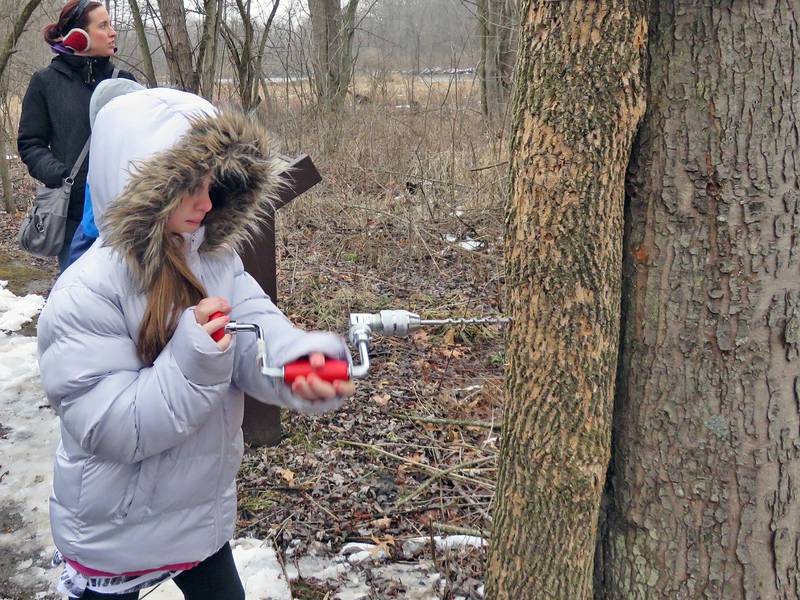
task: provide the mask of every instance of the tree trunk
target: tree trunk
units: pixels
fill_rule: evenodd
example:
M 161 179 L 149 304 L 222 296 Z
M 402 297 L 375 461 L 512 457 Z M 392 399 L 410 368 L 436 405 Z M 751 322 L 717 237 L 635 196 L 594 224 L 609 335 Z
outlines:
M 164 50 L 171 79 L 180 89 L 194 93 L 198 92 L 198 78 L 193 66 L 191 46 L 187 29 L 186 14 L 182 0 L 157 0 L 166 39 Z
M 280 0 L 274 0 L 272 8 L 261 34 L 258 51 L 254 61 L 254 66 L 251 70 L 251 77 L 249 83 L 251 87 L 250 97 L 254 99 L 256 103 L 260 102 L 258 91 L 260 87 L 263 89 L 265 100 L 267 97 L 267 90 L 266 85 L 261 85 L 264 80 L 263 75 L 263 61 L 266 49 L 266 45 L 273 22 L 279 6 Z
M 308 0 L 312 29 L 313 62 L 315 89 L 318 101 L 327 110 L 337 110 L 342 107 L 353 72 L 352 42 L 355 31 L 355 18 L 359 0 L 349 0 L 345 7 L 341 9 L 339 0 Z
M 478 71 L 480 90 L 481 111 L 485 117 L 489 115 L 489 105 L 487 85 L 489 81 L 494 79 L 495 74 L 492 70 L 494 63 L 488 59 L 490 52 L 490 46 L 489 7 L 490 0 L 478 0 L 477 10 L 479 34 L 481 53 Z
M 213 98 L 217 61 L 217 41 L 220 33 L 221 13 L 221 0 L 204 0 L 204 23 L 202 37 L 199 45 L 197 62 L 199 70 L 198 78 L 200 94 L 211 102 Z
M 0 79 L 2 78 L 8 63 L 12 55 L 15 51 L 15 47 L 17 42 L 24 31 L 27 24 L 36 8 L 41 4 L 41 0 L 28 0 L 23 6 L 7 33 L 0 51 Z
M 0 181 L 2 184 L 2 189 L 4 201 L 4 206 L 7 213 L 12 215 L 16 213 L 16 204 L 13 195 L 13 188 L 10 180 L 9 169 L 7 154 L 6 133 L 3 128 L 0 128 Z
M 138 43 L 143 63 L 143 71 L 146 78 L 148 87 L 157 87 L 158 83 L 155 73 L 145 27 L 138 4 L 137 0 L 129 0 L 129 4 L 137 36 Z
M 479 0 L 478 13 L 481 47 L 481 58 L 479 66 L 479 76 L 481 88 L 481 108 L 484 115 L 492 119 L 502 118 L 505 113 L 513 81 L 513 71 L 515 62 L 517 34 L 519 26 L 519 0 Z
M 250 109 L 258 105 L 260 101 L 258 93 L 260 83 L 262 79 L 262 68 L 268 35 L 279 6 L 281 0 L 273 0 L 272 8 L 262 31 L 260 39 L 256 40 L 256 28 L 250 14 L 251 6 L 249 1 L 238 0 L 236 4 L 242 25 L 242 34 L 238 35 L 231 26 L 226 23 L 222 23 L 222 32 L 230 53 L 231 61 L 237 75 L 237 88 L 242 106 L 246 109 Z
M 611 418 L 619 337 L 624 189 L 624 177 L 634 133 L 645 107 L 641 73 L 647 33 L 644 0 L 537 2 L 527 1 L 523 10 L 515 96 L 505 254 L 509 312 L 513 319 L 507 346 L 509 359 L 504 427 L 494 511 L 494 525 L 487 577 L 487 599 L 549 599 L 580 600 L 590 597 L 598 511 L 609 457 Z
M 15 50 L 17 43 L 33 13 L 40 4 L 42 0 L 28 0 L 23 6 L 11 25 L 0 48 L 0 80 L 2 80 L 6 68 Z M 4 205 L 8 214 L 13 214 L 17 211 L 12 193 L 12 187 L 10 183 L 8 162 L 6 158 L 7 149 L 4 128 L 0 128 L 0 152 L 2 156 L 0 160 L 0 176 L 4 197 Z
M 608 534 L 604 547 L 604 577 L 597 597 L 612 599 L 795 599 L 800 597 L 800 350 L 800 239 L 800 147 L 796 112 L 800 95 L 800 15 L 795 1 L 698 3 L 687 1 L 652 4 L 649 88 L 652 99 L 630 170 L 624 346 L 617 411 Z

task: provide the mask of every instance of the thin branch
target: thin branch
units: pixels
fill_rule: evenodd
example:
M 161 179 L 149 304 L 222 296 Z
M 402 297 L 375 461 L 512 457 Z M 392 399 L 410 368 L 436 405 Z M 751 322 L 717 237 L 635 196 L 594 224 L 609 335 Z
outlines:
M 421 484 L 413 491 L 402 498 L 394 506 L 399 507 L 422 494 L 436 481 L 443 478 L 448 478 L 454 473 L 458 471 L 462 471 L 479 465 L 494 460 L 494 456 L 489 456 L 457 464 L 431 476 Z

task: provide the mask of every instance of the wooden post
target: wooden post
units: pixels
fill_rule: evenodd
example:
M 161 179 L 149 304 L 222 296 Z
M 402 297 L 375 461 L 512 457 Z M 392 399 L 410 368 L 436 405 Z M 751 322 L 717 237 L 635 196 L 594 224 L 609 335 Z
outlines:
M 245 270 L 255 278 L 274 303 L 278 304 L 276 264 L 276 250 L 273 212 L 272 217 L 252 243 L 244 248 L 242 258 Z M 246 395 L 243 428 L 245 442 L 252 446 L 276 445 L 280 440 L 282 433 L 279 408 L 275 406 L 264 404 Z M 321 181 L 321 177 L 310 157 L 302 155 L 296 158 L 285 158 L 286 168 L 280 175 L 285 183 L 274 206 L 276 211 Z

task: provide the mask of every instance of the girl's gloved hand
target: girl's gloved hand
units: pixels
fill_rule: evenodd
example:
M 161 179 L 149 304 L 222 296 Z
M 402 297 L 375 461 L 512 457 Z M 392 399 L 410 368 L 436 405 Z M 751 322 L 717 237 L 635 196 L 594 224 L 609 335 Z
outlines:
M 231 309 L 226 300 L 220 297 L 208 297 L 199 301 L 195 308 L 194 312 L 197 323 L 201 325 L 209 335 L 226 326 L 230 319 L 227 315 L 230 313 Z M 230 333 L 226 333 L 220 340 L 216 342 L 221 351 L 227 350 L 231 343 L 232 337 Z M 209 320 L 209 316 L 219 311 L 225 315 Z
M 337 380 L 330 383 L 312 373 L 306 377 L 298 377 L 292 384 L 291 389 L 294 394 L 310 402 L 328 400 L 337 396 L 342 397 L 348 397 L 353 395 L 355 391 L 355 384 L 351 381 L 347 381 Z M 322 367 L 325 362 L 325 355 L 321 353 L 311 353 L 309 356 L 309 361 L 312 367 L 317 368 Z

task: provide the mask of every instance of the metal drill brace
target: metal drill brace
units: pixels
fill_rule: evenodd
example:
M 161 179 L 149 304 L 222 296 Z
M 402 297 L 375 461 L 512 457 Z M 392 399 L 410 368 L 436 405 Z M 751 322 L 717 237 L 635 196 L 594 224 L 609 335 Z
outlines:
M 251 332 L 255 333 L 259 368 L 265 376 L 280 379 L 289 384 L 297 377 L 305 376 L 313 372 L 327 381 L 366 378 L 370 368 L 369 345 L 373 334 L 402 337 L 411 333 L 422 327 L 430 326 L 483 324 L 507 324 L 512 320 L 508 317 L 490 318 L 437 319 L 431 320 L 421 319 L 417 314 L 404 310 L 383 310 L 378 313 L 351 313 L 349 318 L 350 324 L 348 337 L 351 344 L 358 349 L 360 364 L 349 365 L 346 361 L 327 359 L 323 370 L 311 368 L 307 360 L 296 361 L 283 367 L 267 367 L 267 358 L 263 332 L 257 324 L 230 321 L 224 328 L 225 333 Z M 223 333 L 214 338 L 222 338 Z
M 369 368 L 369 342 L 373 334 L 400 337 L 406 336 L 420 328 L 428 326 L 482 324 L 507 324 L 512 320 L 508 317 L 488 318 L 471 318 L 430 320 L 422 319 L 415 313 L 405 310 L 383 310 L 378 313 L 351 313 L 349 318 L 350 322 L 349 338 L 352 345 L 359 348 L 362 364 L 359 368 L 360 377 L 365 377 Z

